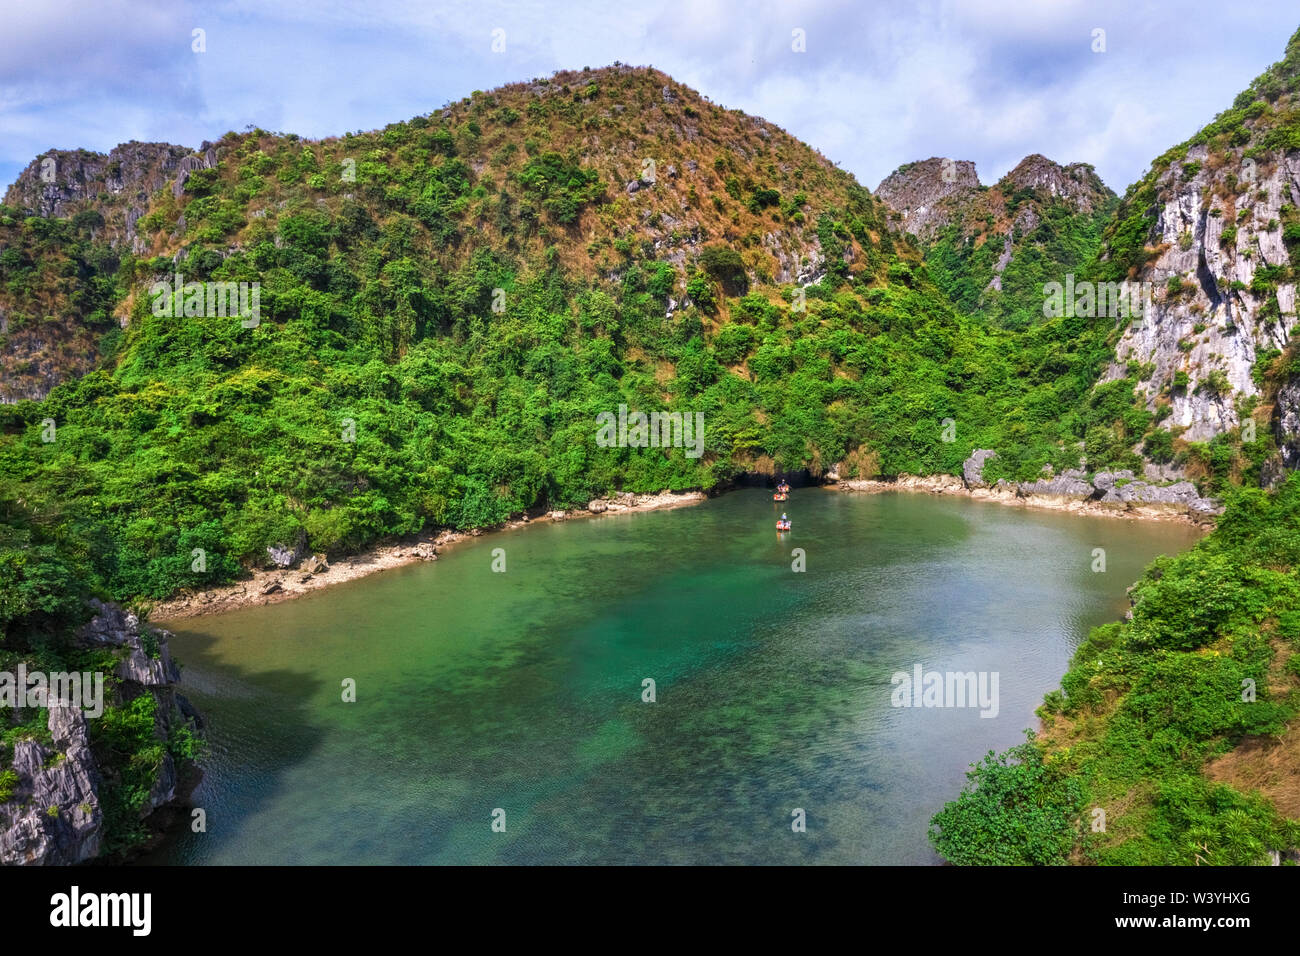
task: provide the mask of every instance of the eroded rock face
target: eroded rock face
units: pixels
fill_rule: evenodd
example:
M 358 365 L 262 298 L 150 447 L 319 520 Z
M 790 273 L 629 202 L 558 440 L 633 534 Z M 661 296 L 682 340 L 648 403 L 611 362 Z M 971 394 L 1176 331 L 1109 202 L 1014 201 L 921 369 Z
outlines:
M 1001 247 L 989 288 L 1001 291 L 1003 272 L 1041 223 L 1045 207 L 1064 204 L 1076 215 L 1085 217 L 1106 211 L 1115 198 L 1090 165 L 1083 163 L 1059 164 L 1037 153 L 1026 157 L 988 190 L 980 186 L 973 162 L 935 158 L 902 166 L 881 183 L 876 194 L 896 213 L 892 225 L 915 235 L 925 245 L 950 225 L 956 225 L 966 242 L 997 242 Z
M 1126 508 L 1133 506 L 1172 506 L 1172 510 L 1204 513 L 1212 510 L 1211 506 L 1204 504 L 1194 485 L 1187 480 L 1164 486 L 1152 485 L 1140 480 L 1131 480 L 1132 472 L 1123 472 L 1130 480 L 1112 481 L 1106 485 L 1099 501 L 1103 506 Z M 1097 484 L 1099 489 L 1104 486 Z
M 90 749 L 86 717 L 79 710 L 55 706 L 49 709 L 48 727 L 53 739 L 53 749 L 34 741 L 18 741 L 14 746 L 13 767 L 20 780 L 12 798 L 0 807 L 0 865 L 72 865 L 96 857 L 101 846 L 102 816 L 98 794 L 101 780 Z
M 974 450 L 963 464 L 963 477 L 968 487 L 979 488 L 987 486 L 982 474 L 985 463 L 990 459 L 997 457 L 996 452 L 985 449 Z
M 280 568 L 288 568 L 293 567 L 311 554 L 306 533 L 300 528 L 293 539 L 292 543 L 278 542 L 273 546 L 269 546 L 265 549 L 272 564 Z
M 1092 498 L 1096 492 L 1094 485 L 1086 480 L 1086 475 L 1082 470 L 1075 469 L 1065 471 L 1059 476 L 1043 478 L 1032 482 L 1021 483 L 1018 487 L 1021 494 L 1048 495 L 1075 500 L 1086 500 Z
M 1066 200 L 1079 212 L 1090 213 L 1105 200 L 1108 190 L 1089 164 L 1074 163 L 1063 166 L 1040 154 L 1032 154 L 1023 159 L 1002 181 L 1015 189 L 1037 189 L 1051 197 Z M 1030 231 L 1040 223 L 1036 217 L 1019 224 L 1022 232 Z
M 1287 469 L 1300 468 L 1300 377 L 1292 379 L 1278 391 L 1276 402 L 1276 430 L 1279 443 L 1279 456 L 1281 465 Z
M 1153 514 L 1163 512 L 1201 516 L 1219 514 L 1223 510 L 1218 500 L 1202 498 L 1191 481 L 1180 481 L 1169 484 L 1154 484 L 1136 478 L 1131 470 L 1102 471 L 1089 479 L 1082 469 L 1068 469 L 1058 476 L 1047 475 L 1032 482 L 1014 482 L 1000 478 L 985 495 L 1022 497 L 1046 497 L 1064 501 L 1091 502 L 1108 509 Z M 982 474 L 985 462 L 997 456 L 995 452 L 983 449 L 973 452 L 962 467 L 967 489 L 990 489 Z
M 116 147 L 106 154 L 83 150 L 52 150 L 37 157 L 18 177 L 5 194 L 5 204 L 44 217 L 68 217 L 85 208 L 96 208 L 105 218 L 105 236 L 111 243 L 131 245 L 136 236 L 135 227 L 151 195 L 175 177 L 177 168 L 192 151 L 188 148 L 166 143 L 145 143 L 132 141 Z
M 70 865 L 96 858 L 102 846 L 103 826 L 100 793 L 104 781 L 90 746 L 88 716 L 78 708 L 56 705 L 48 710 L 48 725 L 52 746 L 36 740 L 18 740 L 11 759 L 18 782 L 10 799 L 0 806 L 0 865 Z M 121 681 L 118 703 L 151 693 L 158 701 L 154 731 L 158 740 L 167 740 L 177 721 L 201 729 L 201 719 L 190 703 L 174 691 L 181 675 L 169 652 L 170 632 L 142 627 L 138 617 L 117 606 L 92 600 L 93 618 L 76 635 L 81 647 L 116 650 L 118 661 L 116 675 Z M 176 800 L 181 781 L 172 755 L 166 752 L 142 810 L 142 818 Z
M 191 173 L 197 170 L 214 168 L 217 161 L 215 148 L 208 147 L 200 154 L 194 154 L 185 156 L 177 163 L 175 179 L 172 186 L 173 197 L 178 198 L 182 195 L 185 184 Z
M 1153 368 L 1136 388 L 1153 412 L 1158 396 L 1165 395 L 1173 410 L 1162 427 L 1178 427 L 1187 441 L 1205 441 L 1240 425 L 1239 402 L 1260 392 L 1251 373 L 1260 351 L 1285 348 L 1297 320 L 1295 286 L 1293 282 L 1255 281 L 1266 270 L 1289 266 L 1290 259 L 1282 237 L 1283 207 L 1300 197 L 1300 151 L 1266 151 L 1254 159 L 1243 155 L 1250 143 L 1213 158 L 1204 144 L 1190 147 L 1154 179 L 1158 210 L 1147 247 L 1158 253 L 1135 276 L 1152 290 L 1150 307 L 1125 330 L 1103 382 L 1126 376 L 1130 360 Z M 1279 436 L 1285 444 L 1300 439 L 1300 421 L 1288 417 Z M 1173 387 L 1178 372 L 1187 374 L 1186 386 Z
M 877 196 L 901 215 L 901 225 L 904 230 L 924 239 L 945 227 L 952 220 L 952 210 L 941 201 L 950 196 L 975 193 L 980 186 L 974 163 L 970 161 L 933 157 L 926 160 L 907 164 L 897 169 L 882 181 L 876 191 Z
M 268 546 L 266 550 L 271 561 L 278 567 L 284 568 L 291 567 L 298 559 L 298 555 L 296 549 L 282 545 Z
M 170 632 L 159 629 L 151 629 L 154 641 L 147 638 L 136 615 L 113 604 L 108 604 L 92 599 L 91 604 L 97 613 L 79 633 L 80 640 L 87 646 L 113 647 L 121 649 L 120 662 L 116 673 L 119 678 L 151 688 L 163 688 L 180 681 L 179 669 L 170 657 L 169 646 Z

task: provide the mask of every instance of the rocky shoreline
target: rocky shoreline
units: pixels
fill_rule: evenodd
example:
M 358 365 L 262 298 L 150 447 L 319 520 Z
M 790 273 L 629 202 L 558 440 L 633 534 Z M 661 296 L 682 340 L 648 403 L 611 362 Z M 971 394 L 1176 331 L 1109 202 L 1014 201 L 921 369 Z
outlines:
M 157 622 L 204 616 L 247 607 L 281 603 L 330 586 L 417 562 L 436 561 L 439 555 L 460 541 L 488 533 L 513 530 L 538 523 L 659 510 L 699 503 L 708 497 L 699 491 L 677 493 L 666 491 L 656 494 L 621 493 L 591 501 L 585 508 L 552 511 L 509 521 L 497 529 L 462 532 L 444 530 L 390 540 L 354 555 L 332 561 L 322 554 L 299 556 L 292 549 L 272 548 L 272 559 L 285 566 L 252 571 L 249 577 L 208 591 L 181 594 L 150 608 L 148 620 Z
M 148 615 L 152 622 L 204 616 L 242 608 L 279 603 L 339 583 L 423 561 L 432 561 L 458 542 L 487 533 L 513 530 L 537 523 L 657 510 L 698 503 L 708 497 L 699 491 L 677 493 L 666 491 L 656 494 L 619 493 L 592 501 L 584 508 L 551 511 L 512 520 L 495 529 L 462 532 L 443 530 L 386 541 L 366 551 L 330 562 L 324 554 L 298 555 L 293 548 L 268 548 L 277 567 L 252 571 L 247 578 L 211 590 L 182 594 L 153 606 Z M 846 492 L 876 493 L 902 491 L 945 495 L 956 494 L 1000 504 L 1140 520 L 1179 520 L 1207 527 L 1222 509 L 1216 500 L 1201 498 L 1190 481 L 1156 485 L 1137 479 L 1128 471 L 1102 472 L 1089 479 L 1082 470 L 1069 470 L 1059 475 L 1046 474 L 1038 481 L 1014 483 L 1002 479 L 990 485 L 982 479 L 983 464 L 997 455 L 990 450 L 977 450 L 964 462 L 963 475 L 899 476 L 892 479 L 841 479 L 834 468 L 823 477 L 827 486 Z
M 963 464 L 963 476 L 945 475 L 923 476 L 901 475 L 891 480 L 869 479 L 839 479 L 833 472 L 828 477 L 833 487 L 843 491 L 873 493 L 900 491 L 958 495 L 1007 505 L 1140 520 L 1177 520 L 1208 527 L 1223 509 L 1218 501 L 1201 497 L 1192 482 L 1182 481 L 1166 484 L 1155 484 L 1137 479 L 1131 471 L 1100 472 L 1090 478 L 1080 469 L 1067 470 L 1058 476 L 1050 473 L 1033 482 L 1012 482 L 1001 479 L 991 485 L 983 480 L 983 465 L 997 455 L 989 450 L 976 450 Z
M 12 794 L 0 807 L 0 865 L 75 865 L 101 857 L 106 819 L 102 799 L 106 773 L 120 773 L 122 768 L 102 767 L 92 749 L 89 720 L 101 715 L 82 711 L 83 700 L 51 701 L 47 709 L 47 739 L 21 738 L 12 744 Z M 169 651 L 170 631 L 148 628 L 133 612 L 92 599 L 93 618 L 77 632 L 76 646 L 82 650 L 111 651 L 115 658 L 113 702 L 119 705 L 148 693 L 156 698 L 153 737 L 164 745 L 178 725 L 201 732 L 203 720 L 187 699 L 176 691 L 182 676 Z M 162 828 L 156 823 L 184 804 L 201 775 L 193 765 L 179 763 L 165 746 L 139 814 L 156 838 Z

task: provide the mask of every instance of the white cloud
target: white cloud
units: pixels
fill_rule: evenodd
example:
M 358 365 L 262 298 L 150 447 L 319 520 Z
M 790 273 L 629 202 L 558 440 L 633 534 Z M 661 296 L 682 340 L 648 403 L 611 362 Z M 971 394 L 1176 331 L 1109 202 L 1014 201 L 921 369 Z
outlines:
M 0 185 L 49 146 L 107 149 L 130 138 L 165 139 L 194 145 L 251 123 L 313 137 L 372 127 L 427 112 L 476 90 L 569 68 L 623 62 L 654 65 L 721 104 L 762 116 L 804 139 L 872 187 L 900 163 L 935 155 L 975 160 L 984 182 L 992 182 L 1028 153 L 1094 164 L 1111 187 L 1121 191 L 1155 156 L 1196 130 L 1281 53 L 1299 18 L 1291 0 L 1263 0 L 1226 17 L 1212 0 L 1186 0 L 1180 6 L 1136 0 L 903 0 L 746 3 L 716 0 L 611 5 L 605 0 L 410 2 L 382 0 L 136 4 L 53 0 L 42 5 L 8 4 L 0 53 Z M 191 54 L 188 35 L 195 25 L 207 30 L 209 53 Z M 498 26 L 507 31 L 507 52 L 491 53 L 491 31 Z M 1107 53 L 1091 52 L 1093 27 L 1107 30 Z M 807 53 L 791 51 L 791 30 L 806 31 Z

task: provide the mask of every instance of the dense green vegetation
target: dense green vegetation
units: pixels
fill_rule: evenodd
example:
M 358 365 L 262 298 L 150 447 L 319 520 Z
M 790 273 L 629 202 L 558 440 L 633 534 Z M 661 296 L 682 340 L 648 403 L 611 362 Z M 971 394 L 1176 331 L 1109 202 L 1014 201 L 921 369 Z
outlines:
M 531 101 L 479 94 L 443 114 L 322 145 L 257 132 L 225 138 L 221 164 L 189 175 L 179 200 L 163 188 L 137 226 L 160 253 L 138 257 L 97 244 L 92 210 L 49 222 L 0 209 L 1 225 L 17 238 L 0 255 L 11 301 L 41 302 L 54 319 L 97 337 L 102 367 L 55 388 L 46 400 L 0 407 L 0 646 L 3 662 L 61 671 L 82 662 L 70 639 L 92 594 L 133 602 L 225 582 L 266 561 L 266 547 L 286 542 L 341 554 L 424 526 L 487 527 L 530 508 L 579 505 L 607 491 L 712 488 L 754 468 L 821 470 L 842 460 L 851 474 L 954 472 L 976 444 L 999 447 L 1006 470 L 1036 471 L 1046 459 L 1073 464 L 1089 438 L 1114 426 L 1112 402 L 1087 399 L 1105 350 L 1104 331 L 1071 319 L 1042 325 L 1020 339 L 955 311 L 931 282 L 917 254 L 888 235 L 878 203 L 844 176 L 815 166 L 791 144 L 764 165 L 740 163 L 736 155 L 772 156 L 747 119 L 709 106 L 711 155 L 695 154 L 717 189 L 700 197 L 694 184 L 675 194 L 699 207 L 698 253 L 674 263 L 645 231 L 675 208 L 661 181 L 638 216 L 618 194 L 616 170 L 586 166 L 564 142 L 573 123 L 601 124 L 585 92 Z M 127 850 L 144 835 L 138 818 L 165 748 L 188 760 L 193 740 L 156 738 L 151 696 L 114 704 L 94 727 L 109 851 Z M 687 459 L 683 449 L 599 448 L 596 417 L 621 405 L 704 413 L 705 455 Z M 260 323 L 193 313 L 182 296 L 165 315 L 149 288 L 180 271 L 188 282 L 259 282 Z M 823 278 L 803 291 L 773 280 L 760 230 L 808 228 L 824 258 Z M 661 99 L 662 77 L 620 75 L 628 102 Z M 44 735 L 45 714 L 15 713 L 5 740 Z M 957 420 L 956 442 L 942 441 L 945 418 Z M 125 330 L 104 318 L 129 314 Z
M 1029 234 L 1013 238 L 1013 253 L 1000 275 L 1001 290 L 990 287 L 1004 251 L 1005 236 L 995 232 L 978 245 L 963 222 L 955 222 L 942 231 L 926 246 L 926 262 L 936 283 L 962 311 L 981 314 L 991 323 L 1011 329 L 1026 329 L 1043 321 L 1044 286 L 1051 282 L 1063 282 L 1067 272 L 1085 280 L 1100 247 L 1101 233 L 1112 212 L 1111 204 L 1099 204 L 1092 214 L 1080 213 L 1071 203 L 1029 190 L 1017 190 L 1006 204 L 1010 215 L 1020 202 L 1033 201 L 1039 217 L 1038 224 Z
M 1260 465 L 1275 450 L 1270 430 L 1262 427 L 1253 443 L 1235 431 L 1175 451 L 1174 435 L 1146 424 L 1142 448 L 1151 459 L 1197 465 L 1203 488 L 1226 496 L 1229 505 L 1213 533 L 1188 554 L 1155 561 L 1134 589 L 1132 619 L 1096 628 L 1072 658 L 1070 670 L 1040 708 L 1043 735 L 1001 755 L 991 754 L 972 771 L 967 789 L 932 819 L 931 840 L 940 853 L 955 863 L 1256 864 L 1267 862 L 1267 852 L 1300 846 L 1294 795 L 1276 786 L 1268 794 L 1252 790 L 1261 754 L 1282 746 L 1284 763 L 1299 760 L 1285 732 L 1300 708 L 1300 475 L 1293 475 L 1273 494 L 1259 490 Z M 1300 31 L 1287 44 L 1286 55 L 1195 137 L 1158 158 L 1146 176 L 1129 189 L 1106 232 L 1091 275 L 1111 282 L 1133 277 L 1158 251 L 1148 245 L 1160 200 L 1159 177 L 1193 145 L 1206 145 L 1212 162 L 1223 164 L 1233 149 L 1247 159 L 1291 145 L 1299 118 L 1293 100 L 1300 87 Z M 1254 374 L 1257 386 L 1267 389 L 1294 376 L 1294 350 L 1259 354 Z M 1293 267 L 1258 268 L 1258 293 L 1273 291 L 1277 282 L 1293 280 Z M 1122 410 L 1128 386 L 1117 386 L 1110 397 L 1135 436 L 1144 432 L 1140 413 Z M 1185 162 L 1181 174 L 1194 177 L 1201 164 Z M 1173 388 L 1187 388 L 1187 374 L 1180 371 Z M 1289 817 L 1280 813 L 1274 799 L 1288 801 Z M 1203 387 L 1220 390 L 1225 384 L 1210 377 Z M 1096 826 L 1098 809 L 1105 813 L 1105 830 Z M 1169 292 L 1176 295 L 1182 284 L 1170 279 Z
M 997 447 L 1000 471 L 1029 478 L 1046 462 L 1071 467 L 1085 451 L 1093 463 L 1124 462 L 1130 454 L 1115 429 L 1137 434 L 1142 424 L 1120 385 L 1091 390 L 1107 351 L 1104 335 L 1086 320 L 1064 319 L 1038 327 L 1016 339 L 954 315 L 917 271 L 859 292 L 832 277 L 810 289 L 804 313 L 754 292 L 730 303 L 730 324 L 710 334 L 694 309 L 664 319 L 664 300 L 647 289 L 650 270 L 634 263 L 617 287 L 592 286 L 484 254 L 435 285 L 421 280 L 408 260 L 377 261 L 375 278 L 353 277 L 365 291 L 350 298 L 312 287 L 281 266 L 263 273 L 261 326 L 251 330 L 228 318 L 175 320 L 153 315 L 138 298 L 134 331 L 116 366 L 59 387 L 46 401 L 4 409 L 9 437 L 0 447 L 0 473 L 39 512 L 60 517 L 59 532 L 80 541 L 103 587 L 115 597 L 158 596 L 229 579 L 246 563 L 264 560 L 266 546 L 305 539 L 317 551 L 353 551 L 382 535 L 410 532 L 430 524 L 463 528 L 492 525 L 533 506 L 572 506 L 612 489 L 712 488 L 769 455 L 779 469 L 821 468 L 865 448 L 882 474 L 955 472 L 974 446 Z M 597 448 L 595 416 L 620 405 L 704 412 L 707 454 L 692 461 L 680 449 Z M 210 275 L 234 280 L 246 275 L 232 256 Z M 371 295 L 393 303 L 383 320 L 368 310 Z M 940 440 L 944 418 L 957 420 L 957 441 Z M 506 289 L 506 310 L 491 312 L 492 289 Z M 56 441 L 42 440 L 46 417 L 58 423 Z M 279 252 L 290 262 L 303 247 L 288 242 Z M 205 569 L 194 571 L 193 549 L 206 552 Z M 655 375 L 662 361 L 675 370 L 666 382 Z
M 86 557 L 89 586 L 116 599 L 163 598 L 183 588 L 209 588 L 266 561 L 269 545 L 297 544 L 332 553 L 354 552 L 381 537 L 432 527 L 483 528 L 529 509 L 580 505 L 611 490 L 710 489 L 754 468 L 823 470 L 844 460 L 847 474 L 955 473 L 974 447 L 998 448 L 989 476 L 1032 477 L 1042 466 L 1133 464 L 1132 440 L 1147 424 L 1123 383 L 1091 388 L 1108 356 L 1111 323 L 1062 318 L 1017 333 L 962 314 L 936 287 L 916 252 L 889 236 L 880 204 L 843 174 L 812 165 L 783 174 L 804 188 L 784 192 L 760 182 L 776 165 L 742 165 L 736 155 L 772 149 L 744 118 L 709 105 L 710 139 L 735 146 L 697 164 L 718 186 L 699 214 L 725 234 L 675 264 L 642 237 L 671 206 L 668 151 L 639 220 L 610 179 L 563 147 L 572 122 L 605 123 L 586 93 L 538 98 L 502 92 L 475 96 L 444 113 L 318 145 L 258 131 L 225 137 L 218 167 L 190 174 L 180 200 L 161 189 L 138 228 L 161 243 L 184 213 L 180 258 L 119 255 L 97 273 L 131 322 L 107 343 L 103 368 L 56 388 L 45 401 L 0 408 L 0 478 Z M 596 443 L 596 417 L 625 403 L 633 409 L 702 412 L 706 454 L 695 460 L 679 449 L 601 448 Z M 157 313 L 148 288 L 177 272 L 188 282 L 260 282 L 261 322 L 253 329 L 227 316 Z M 809 229 L 826 260 L 821 281 L 802 290 L 775 281 L 753 233 L 727 241 L 725 233 L 751 222 L 760 228 Z M 629 101 L 660 99 L 661 77 L 636 70 L 609 78 Z M 806 147 L 783 146 L 781 156 L 812 161 Z M 944 441 L 944 420 L 956 421 L 956 441 Z M 358 156 L 352 180 L 344 156 Z
M 1143 371 L 1097 386 L 1119 330 L 1114 319 L 1042 318 L 1042 284 L 1064 269 L 1103 279 L 1143 257 L 1153 193 L 1132 192 L 1101 240 L 1101 221 L 1029 195 L 1045 211 L 992 294 L 985 291 L 1001 246 L 943 234 L 926 257 L 888 232 L 882 208 L 864 189 L 742 116 L 692 99 L 668 101 L 662 76 L 645 70 L 476 95 L 440 113 L 319 144 L 259 131 L 225 137 L 218 166 L 191 174 L 179 199 L 162 188 L 138 226 L 151 252 L 138 257 L 95 244 L 92 219 L 45 222 L 0 209 L 0 228 L 22 231 L 22 245 L 0 249 L 0 280 L 26 301 L 53 276 L 98 337 L 102 366 L 55 388 L 45 400 L 0 407 L 0 652 L 4 660 L 72 661 L 68 639 L 91 593 L 130 602 L 215 586 L 267 562 L 267 547 L 285 543 L 338 554 L 427 527 L 486 528 L 529 509 L 577 506 L 612 490 L 715 489 L 745 472 L 829 468 L 850 476 L 956 473 L 973 448 L 996 448 L 986 478 L 1033 479 L 1044 467 L 1140 468 L 1139 445 L 1155 460 L 1197 455 L 1207 490 L 1253 480 L 1272 440 L 1264 428 L 1248 465 L 1234 437 L 1177 450 L 1132 393 Z M 1251 861 L 1297 837 L 1270 807 L 1201 775 L 1203 764 L 1245 736 L 1276 733 L 1297 706 L 1279 682 L 1276 643 L 1296 640 L 1297 480 L 1276 497 L 1238 493 L 1219 531 L 1190 555 L 1156 564 L 1139 585 L 1133 621 L 1096 630 L 1044 711 L 1060 732 L 983 761 L 966 794 L 936 817 L 935 846 L 961 863 L 1132 862 Z M 96 744 L 111 770 L 105 808 L 115 849 L 139 839 L 138 811 L 164 748 L 192 755 L 192 740 L 157 741 L 140 697 L 99 723 Z M 619 407 L 704 413 L 706 453 L 696 460 L 678 449 L 599 447 L 596 416 Z M 236 317 L 156 313 L 148 288 L 179 271 L 191 282 L 259 282 L 260 324 L 248 328 Z M 658 182 L 580 147 L 576 132 L 637 141 L 657 158 Z M 1136 790 L 1141 798 L 1112 814 L 1109 835 L 1083 833 L 1081 813 Z M 807 286 L 787 280 L 811 262 L 815 237 L 820 280 Z M 39 733 L 40 715 L 18 714 L 5 733 Z M 786 269 L 768 248 L 794 235 L 796 256 Z M 1254 704 L 1233 700 L 1247 677 L 1260 688 Z M 103 318 L 116 311 L 131 318 L 123 331 Z
M 956 865 L 1048 865 L 1064 862 L 1073 847 L 1082 800 L 1079 784 L 1046 765 L 1041 749 L 1031 740 L 1000 755 L 991 752 L 967 774 L 971 787 L 958 801 L 950 803 L 933 818 L 931 838 L 936 850 Z
M 999 452 L 984 472 L 988 480 L 1037 478 L 1046 463 L 1058 471 L 1085 463 L 1088 472 L 1118 467 L 1142 471 L 1141 442 L 1170 437 L 1133 393 L 1142 369 L 1130 369 L 1128 377 L 1101 385 L 1095 384 L 1125 324 L 1122 319 L 1103 315 L 1094 320 L 1052 319 L 1043 315 L 1046 284 L 1065 283 L 1068 274 L 1079 283 L 1102 281 L 1107 268 L 1098 261 L 1103 230 L 1118 202 L 1086 165 L 1064 169 L 1085 191 L 1092 210 L 1083 211 L 1074 200 L 1052 195 L 1044 187 L 1016 186 L 1016 170 L 993 187 L 945 199 L 952 222 L 924 244 L 924 261 L 929 276 L 959 312 L 984 329 L 985 340 L 1013 358 L 1005 374 L 1027 376 L 1014 401 L 998 410 L 1009 417 L 1004 428 L 985 429 L 983 439 Z M 1206 491 L 1218 489 L 1228 476 L 1241 471 L 1235 459 L 1230 465 L 1204 465 Z M 983 409 L 965 420 L 980 425 L 986 420 Z M 1041 157 L 1030 157 L 1025 164 L 1053 165 Z M 1015 222 L 1037 223 L 1025 234 Z M 1193 453 L 1179 448 L 1180 464 Z
M 94 578 L 88 551 L 94 542 L 70 537 L 56 515 L 35 514 L 0 486 L 0 672 L 13 674 L 22 662 L 28 671 L 104 673 L 104 711 L 100 719 L 89 721 L 92 749 L 105 782 L 99 792 L 104 815 L 102 850 L 109 855 L 126 852 L 149 836 L 140 814 L 155 783 L 164 750 L 169 749 L 181 770 L 198 756 L 198 744 L 189 728 L 175 722 L 166 741 L 154 733 L 158 700 L 149 692 L 126 701 L 116 674 L 117 661 L 113 651 L 82 648 L 72 638 L 75 629 L 89 618 L 88 600 Z M 30 739 L 52 747 L 45 708 L 0 708 L 0 804 L 10 800 L 19 781 L 11 765 L 16 742 Z
M 1043 704 L 1044 735 L 998 757 L 991 754 L 971 775 L 971 785 L 934 818 L 931 836 L 936 849 L 952 862 L 970 864 L 1087 862 L 1130 865 L 1261 864 L 1268 851 L 1300 846 L 1300 821 L 1283 817 L 1268 800 L 1214 781 L 1203 772 L 1206 763 L 1247 739 L 1279 740 L 1300 706 L 1300 546 L 1300 475 L 1293 475 L 1274 495 L 1247 488 L 1235 493 L 1216 531 L 1188 553 L 1155 561 L 1135 588 L 1132 620 L 1097 627 L 1077 651 L 1060 686 Z M 1094 807 L 1105 812 L 1105 832 L 1093 831 Z
M 96 237 L 103 220 L 94 210 L 86 210 L 69 219 L 47 219 L 23 214 L 0 205 L 0 343 L 0 398 L 11 401 L 29 394 L 45 381 L 47 363 L 55 362 L 64 374 L 80 374 L 92 368 L 98 357 L 98 345 L 113 328 L 110 311 L 114 303 L 118 257 L 108 245 Z

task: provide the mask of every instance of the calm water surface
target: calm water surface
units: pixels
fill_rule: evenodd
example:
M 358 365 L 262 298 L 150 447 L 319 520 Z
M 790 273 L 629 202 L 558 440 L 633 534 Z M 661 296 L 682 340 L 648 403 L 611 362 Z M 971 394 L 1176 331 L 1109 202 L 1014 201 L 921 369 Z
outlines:
M 785 504 L 795 530 L 777 540 L 770 491 L 745 490 L 679 510 L 542 525 L 467 541 L 433 563 L 390 571 L 288 603 L 177 623 L 173 652 L 184 664 L 184 690 L 208 718 L 211 756 L 194 802 L 207 810 L 208 833 L 179 836 L 148 863 L 936 863 L 925 836 L 929 817 L 962 788 L 966 767 L 989 750 L 1015 745 L 1088 629 L 1124 613 L 1126 588 L 1154 556 L 1189 548 L 1198 534 L 1181 523 L 1139 523 L 1015 509 L 987 503 L 907 494 L 863 495 L 797 488 Z M 891 708 L 891 674 L 918 664 L 928 670 L 998 672 L 999 716 L 981 719 L 978 709 Z M 806 810 L 807 833 L 790 831 L 793 808 Z M 806 573 L 791 572 L 793 548 L 806 552 Z M 356 680 L 357 702 L 342 702 L 343 679 Z M 492 572 L 494 548 L 505 548 L 507 572 Z M 644 678 L 656 681 L 657 702 L 642 702 Z M 506 833 L 491 832 L 495 808 L 506 811 Z M 1091 571 L 1097 547 L 1106 550 L 1106 573 Z

